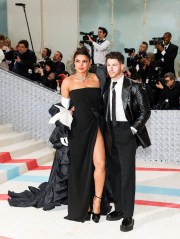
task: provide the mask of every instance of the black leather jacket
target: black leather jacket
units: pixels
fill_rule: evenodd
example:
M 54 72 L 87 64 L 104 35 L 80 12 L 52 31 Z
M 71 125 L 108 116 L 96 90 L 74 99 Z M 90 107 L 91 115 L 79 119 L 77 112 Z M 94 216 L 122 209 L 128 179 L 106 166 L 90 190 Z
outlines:
M 147 130 L 145 126 L 145 124 L 149 118 L 151 113 L 148 98 L 146 92 L 146 91 L 142 86 L 142 85 L 128 78 L 124 78 L 123 86 L 122 91 L 122 98 L 124 111 L 127 119 L 131 126 L 134 127 L 137 131 L 137 135 L 136 133 L 138 146 L 140 146 L 141 145 L 144 149 L 145 148 L 151 145 L 151 144 Z M 112 142 L 110 129 L 109 125 L 110 121 L 110 107 L 109 92 L 110 82 L 109 82 L 103 95 L 103 110 L 106 122 L 105 125 L 105 143 L 108 150 L 109 151 L 111 147 Z

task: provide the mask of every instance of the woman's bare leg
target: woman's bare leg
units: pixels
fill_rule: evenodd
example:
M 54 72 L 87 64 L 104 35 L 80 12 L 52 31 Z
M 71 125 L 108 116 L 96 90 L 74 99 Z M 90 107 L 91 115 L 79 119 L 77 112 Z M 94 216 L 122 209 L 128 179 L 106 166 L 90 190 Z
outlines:
M 98 130 L 95 146 L 94 148 L 93 161 L 95 169 L 94 172 L 95 192 L 95 195 L 98 197 L 94 197 L 93 206 L 93 212 L 97 214 L 100 212 L 101 197 L 102 197 L 103 190 L 105 179 L 105 154 L 104 141 L 101 133 L 99 127 Z

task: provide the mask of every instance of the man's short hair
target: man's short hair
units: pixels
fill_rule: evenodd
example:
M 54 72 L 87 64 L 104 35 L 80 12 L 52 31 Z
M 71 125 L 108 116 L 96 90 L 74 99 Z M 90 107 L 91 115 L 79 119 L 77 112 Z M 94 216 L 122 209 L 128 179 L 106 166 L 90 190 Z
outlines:
M 175 73 L 169 72 L 165 74 L 164 77 L 165 78 L 169 77 L 171 80 L 176 80 L 176 78 L 174 74 Z
M 51 55 L 51 49 L 47 48 L 45 48 L 47 52 L 47 57 L 50 57 Z
M 143 44 L 147 46 L 148 49 L 148 43 L 144 41 L 140 44 Z
M 62 53 L 59 51 L 57 51 L 59 54 L 62 60 L 63 56 Z
M 169 32 L 165 32 L 164 34 L 165 36 L 165 34 L 170 36 L 171 38 L 172 36 L 173 35 Z
M 108 59 L 117 59 L 120 63 L 124 64 L 124 55 L 120 52 L 111 52 L 107 54 L 106 57 L 106 63 Z
M 99 27 L 98 30 L 102 30 L 103 32 L 104 34 L 105 32 L 105 38 L 108 34 L 108 33 L 107 29 L 103 27 Z
M 24 44 L 25 48 L 29 48 L 29 44 L 27 40 L 22 40 L 18 42 L 18 46 L 20 44 Z

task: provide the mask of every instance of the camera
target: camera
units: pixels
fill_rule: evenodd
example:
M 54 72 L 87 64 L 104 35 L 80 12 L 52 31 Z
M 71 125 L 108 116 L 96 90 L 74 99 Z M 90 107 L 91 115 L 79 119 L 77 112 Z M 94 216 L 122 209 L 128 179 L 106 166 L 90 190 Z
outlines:
M 98 35 L 94 35 L 94 31 L 92 31 L 88 33 L 82 32 L 80 32 L 80 35 L 83 35 L 83 40 L 79 42 L 83 44 L 85 43 L 90 45 L 93 43 L 89 42 L 88 34 L 92 39 L 92 40 L 96 42 L 96 41 L 98 37 Z
M 163 43 L 164 38 L 162 37 L 153 37 L 152 40 L 149 41 L 149 45 L 156 45 L 157 44 L 162 45 Z
M 15 51 L 14 53 L 13 51 L 13 58 L 14 60 L 18 58 L 20 55 L 19 53 Z
M 140 52 L 136 55 L 136 59 L 137 61 L 143 59 L 141 58 L 146 58 L 147 56 L 145 52 Z
M 131 54 L 135 52 L 135 48 L 124 48 L 125 53 L 127 53 Z
M 42 68 L 43 69 L 45 64 L 44 61 L 40 61 L 39 63 L 35 63 L 34 66 L 34 73 L 38 73 L 38 68 Z

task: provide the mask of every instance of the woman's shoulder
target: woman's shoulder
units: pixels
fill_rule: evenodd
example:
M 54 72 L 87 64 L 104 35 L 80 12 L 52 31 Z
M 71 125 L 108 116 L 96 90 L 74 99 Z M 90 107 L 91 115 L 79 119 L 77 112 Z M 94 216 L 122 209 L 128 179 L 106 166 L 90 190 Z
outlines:
M 88 73 L 90 74 L 90 78 L 91 78 L 96 81 L 99 82 L 99 80 L 96 74 L 94 73 Z

